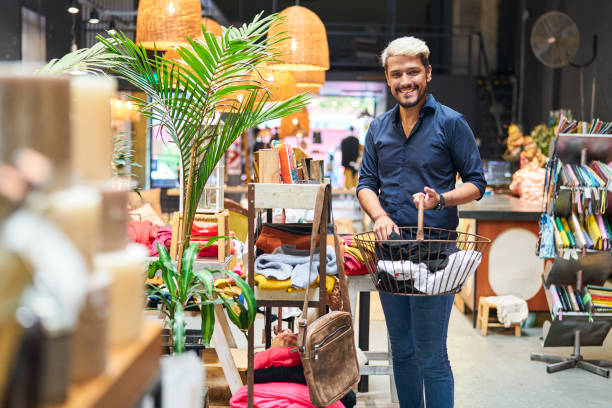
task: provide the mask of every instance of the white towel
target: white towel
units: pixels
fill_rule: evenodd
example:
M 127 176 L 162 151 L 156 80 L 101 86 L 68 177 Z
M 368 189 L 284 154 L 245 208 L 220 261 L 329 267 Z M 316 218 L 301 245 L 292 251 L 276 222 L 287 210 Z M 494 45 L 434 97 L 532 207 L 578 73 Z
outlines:
M 501 296 L 495 296 L 485 297 L 484 299 L 490 303 L 495 304 L 497 308 L 498 321 L 503 324 L 506 328 L 510 327 L 513 323 L 520 323 L 528 317 L 528 307 L 527 302 L 523 299 L 513 295 L 505 295 Z

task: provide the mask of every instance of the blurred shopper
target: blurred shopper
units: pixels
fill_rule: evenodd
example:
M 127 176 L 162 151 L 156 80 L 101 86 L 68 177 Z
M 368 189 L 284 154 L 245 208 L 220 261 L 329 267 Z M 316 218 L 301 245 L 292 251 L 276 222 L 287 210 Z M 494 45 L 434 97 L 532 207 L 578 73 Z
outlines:
M 342 140 L 340 147 L 342 155 L 342 165 L 344 168 L 345 184 L 345 188 L 352 188 L 357 187 L 359 165 L 358 163 L 360 154 L 361 146 L 357 137 L 354 136 L 354 129 L 351 125 L 350 130 L 350 134 Z

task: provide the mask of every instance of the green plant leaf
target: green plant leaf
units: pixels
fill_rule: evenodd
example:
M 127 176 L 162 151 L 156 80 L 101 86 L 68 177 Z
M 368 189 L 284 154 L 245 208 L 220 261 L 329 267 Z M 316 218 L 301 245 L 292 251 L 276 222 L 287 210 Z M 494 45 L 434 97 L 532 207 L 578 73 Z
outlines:
M 181 299 L 186 299 L 188 290 L 192 283 L 194 278 L 194 273 L 193 269 L 195 260 L 198 254 L 198 248 L 197 244 L 193 244 L 183 253 L 183 260 L 181 268 L 181 272 L 180 283 L 181 283 L 180 292 Z
M 247 304 L 247 310 L 246 310 L 248 318 L 247 321 L 247 329 L 252 325 L 255 319 L 256 313 L 256 300 L 252 289 L 248 283 L 243 280 L 240 276 L 235 273 L 231 271 L 225 271 L 226 274 L 233 279 L 236 284 L 240 289 L 243 297 Z M 238 303 L 244 307 L 239 301 Z
M 176 303 L 176 309 L 173 321 L 172 322 L 172 327 L 174 343 L 174 347 L 173 354 L 180 354 L 184 352 L 185 348 L 186 335 L 185 326 L 184 311 L 182 306 L 180 303 Z
M 215 291 L 214 284 L 214 279 L 212 273 L 207 269 L 202 269 L 204 270 L 194 272 L 194 274 L 198 280 L 202 283 L 206 292 L 205 295 L 208 299 L 212 299 L 214 295 Z
M 171 260 L 169 255 L 165 247 L 158 242 L 156 245 L 158 249 L 159 257 L 159 262 L 161 263 L 162 277 L 163 281 L 171 296 L 174 298 L 178 295 L 177 292 L 177 274 L 175 266 Z
M 214 304 L 204 304 L 200 306 L 201 308 L 201 333 L 202 339 L 206 347 L 210 347 L 210 343 L 214 329 L 215 319 Z

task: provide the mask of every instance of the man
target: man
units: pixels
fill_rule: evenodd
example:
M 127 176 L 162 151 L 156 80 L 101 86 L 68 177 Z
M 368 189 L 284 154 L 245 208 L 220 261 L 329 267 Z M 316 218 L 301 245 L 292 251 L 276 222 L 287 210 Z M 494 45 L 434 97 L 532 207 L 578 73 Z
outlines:
M 357 186 L 357 175 L 358 171 L 357 162 L 359 158 L 361 145 L 360 144 L 358 138 L 353 135 L 354 128 L 351 125 L 350 130 L 351 134 L 343 139 L 340 146 L 342 157 L 342 165 L 344 168 L 345 184 L 345 188 L 352 188 Z
M 412 37 L 402 37 L 391 42 L 382 54 L 381 58 L 388 86 L 398 105 L 373 121 L 367 134 L 357 193 L 361 205 L 374 222 L 374 233 L 377 240 L 384 240 L 393 232 L 399 233 L 398 227 L 417 225 L 417 210 L 415 204 L 420 197 L 424 198 L 425 226 L 454 230 L 458 223 L 456 206 L 482 197 L 486 186 L 481 161 L 474 136 L 462 115 L 437 102 L 432 95 L 426 95 L 427 84 L 431 81 L 432 68 L 429 64 L 429 49 L 423 40 Z M 446 350 L 446 338 L 453 296 L 399 296 L 381 292 L 380 296 L 386 319 L 392 349 L 394 373 L 401 408 L 424 407 L 425 400 L 427 408 L 452 407 L 454 399 L 454 381 Z M 463 183 L 455 189 L 456 173 L 460 173 Z

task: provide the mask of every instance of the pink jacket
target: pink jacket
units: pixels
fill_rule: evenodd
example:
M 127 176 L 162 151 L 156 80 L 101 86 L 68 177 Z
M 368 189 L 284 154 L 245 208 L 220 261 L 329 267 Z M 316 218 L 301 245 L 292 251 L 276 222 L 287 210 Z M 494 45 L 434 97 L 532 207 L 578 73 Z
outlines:
M 317 408 L 310 402 L 308 387 L 302 384 L 288 383 L 262 383 L 258 384 L 254 384 L 254 408 Z M 230 400 L 230 407 L 235 408 L 247 408 L 247 384 L 236 391 Z M 329 406 L 329 408 L 344 408 L 344 405 L 339 401 Z

